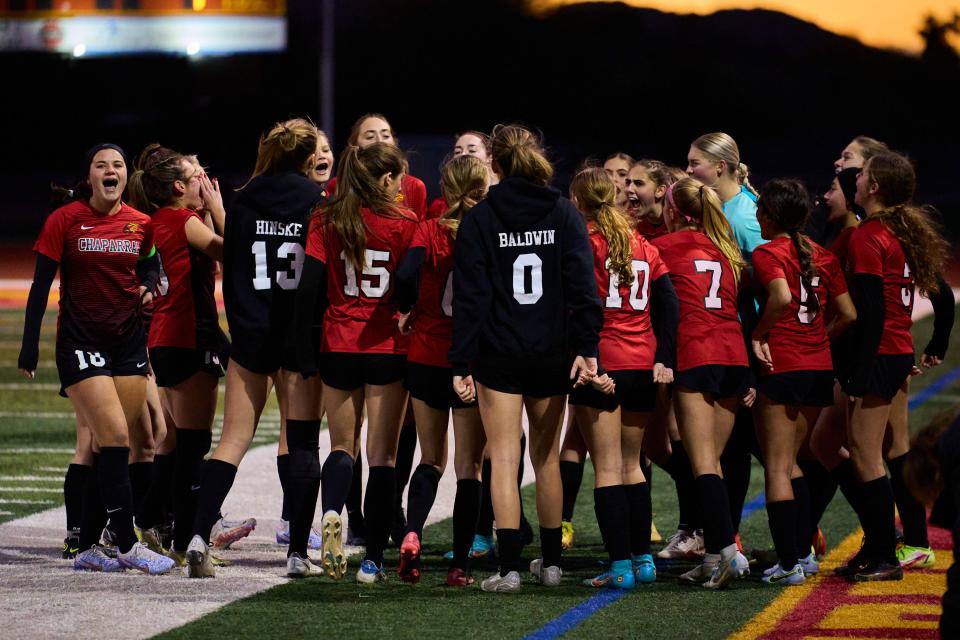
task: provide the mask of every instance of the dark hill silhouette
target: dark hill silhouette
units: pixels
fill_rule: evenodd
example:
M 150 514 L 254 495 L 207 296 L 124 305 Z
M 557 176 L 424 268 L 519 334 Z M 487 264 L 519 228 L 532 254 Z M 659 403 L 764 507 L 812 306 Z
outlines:
M 705 131 L 724 130 L 734 135 L 759 178 L 794 174 L 812 181 L 825 178 L 842 146 L 853 136 L 865 132 L 911 152 L 918 161 L 924 197 L 947 205 L 960 200 L 960 157 L 952 148 L 960 130 L 951 93 L 959 75 L 898 52 L 877 49 L 784 14 L 768 11 L 723 11 L 707 16 L 679 15 L 609 3 L 570 5 L 539 16 L 524 12 L 522 0 L 355 0 L 337 3 L 336 80 L 336 143 L 341 147 L 351 122 L 364 111 L 386 112 L 404 140 L 519 120 L 543 130 L 563 173 L 589 154 L 601 155 L 617 149 L 681 164 L 690 140 Z M 221 176 L 234 176 L 239 184 L 252 167 L 258 134 L 273 121 L 293 115 L 318 114 L 319 4 L 313 0 L 289 0 L 289 50 L 283 54 L 190 60 L 155 56 L 129 59 L 69 60 L 33 54 L 0 54 L 0 81 L 16 98 L 2 102 L 4 148 L 17 148 L 0 160 L 0 186 L 12 201 L 35 198 L 45 202 L 42 186 L 52 177 L 75 175 L 75 160 L 91 142 L 111 138 L 135 150 L 154 140 L 197 154 Z M 106 79 L 116 79 L 120 91 L 109 97 L 100 92 Z M 433 167 L 438 159 L 424 153 L 418 162 Z

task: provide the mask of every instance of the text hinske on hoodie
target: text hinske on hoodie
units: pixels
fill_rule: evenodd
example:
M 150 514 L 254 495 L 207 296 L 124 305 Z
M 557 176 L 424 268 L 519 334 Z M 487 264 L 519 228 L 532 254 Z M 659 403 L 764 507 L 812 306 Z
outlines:
M 536 231 L 498 233 L 499 239 L 499 245 L 501 248 L 519 246 L 534 246 L 551 245 L 555 243 L 555 230 L 540 230 Z
M 302 223 L 285 223 L 272 220 L 256 220 L 256 235 L 269 235 L 291 237 L 297 237 L 301 236 Z

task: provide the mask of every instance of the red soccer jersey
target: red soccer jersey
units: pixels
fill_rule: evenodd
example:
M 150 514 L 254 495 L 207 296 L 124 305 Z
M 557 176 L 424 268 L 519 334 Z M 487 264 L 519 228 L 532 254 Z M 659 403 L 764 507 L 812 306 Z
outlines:
M 56 210 L 48 217 L 33 250 L 60 263 L 60 314 L 58 320 L 58 340 L 82 346 L 111 346 L 129 339 L 141 328 L 139 281 L 136 271 L 137 260 L 153 251 L 153 233 L 149 217 L 124 203 L 115 215 L 106 216 L 95 211 L 85 202 L 76 201 Z
M 410 247 L 421 247 L 425 250 L 424 262 L 420 271 L 420 283 L 414 328 L 408 355 L 408 361 L 439 367 L 450 367 L 447 357 L 452 341 L 452 311 L 453 295 L 452 272 L 454 264 L 453 252 L 454 240 L 448 228 L 440 224 L 437 219 L 428 219 L 418 225 Z
M 361 213 L 366 231 L 366 256 L 364 268 L 358 270 L 347 257 L 339 237 L 333 227 L 318 225 L 313 217 L 308 235 L 306 254 L 326 263 L 328 305 L 324 316 L 321 352 L 333 352 L 405 354 L 410 341 L 399 333 L 397 322 L 399 315 L 392 293 L 393 277 L 409 246 L 417 226 L 416 220 L 412 212 L 404 210 L 405 217 L 390 217 L 378 215 L 363 208 Z
M 401 188 L 396 198 L 397 205 L 411 211 L 416 215 L 417 220 L 421 221 L 427 218 L 427 194 L 425 185 L 420 179 L 404 173 L 401 183 Z M 335 194 L 337 181 L 336 177 L 329 180 L 325 187 L 325 191 L 330 194 Z
M 161 275 L 155 300 L 148 343 L 148 347 L 171 347 L 208 349 L 217 348 L 219 335 L 218 318 L 214 294 L 215 263 L 208 256 L 188 246 L 185 229 L 186 223 L 191 218 L 203 219 L 195 212 L 188 209 L 161 208 L 151 217 L 155 241 L 161 264 Z
M 849 249 L 850 239 L 858 227 L 847 227 L 843 228 L 830 245 L 829 249 L 837 258 L 841 267 L 844 272 L 848 271 Z
M 443 198 L 436 198 L 431 202 L 427 212 L 427 219 L 432 219 L 441 217 L 449 206 Z
M 737 308 L 737 286 L 729 262 L 707 236 L 698 231 L 684 230 L 663 235 L 653 242 L 668 269 L 680 303 L 680 319 L 677 335 L 677 369 L 681 371 L 705 365 L 749 365 Z
M 654 224 L 645 217 L 636 219 L 636 231 L 647 240 L 652 241 L 657 238 L 666 234 L 669 232 L 662 218 L 660 224 Z
M 608 270 L 608 243 L 603 235 L 591 224 L 589 228 L 589 237 L 594 258 L 594 274 L 597 282 L 599 298 L 603 301 L 604 319 L 599 341 L 600 363 L 606 370 L 649 370 L 653 368 L 656 344 L 650 317 L 650 298 L 651 282 L 668 273 L 657 249 L 638 234 L 634 233 L 635 240 L 632 265 L 634 277 L 633 285 L 619 284 L 619 277 Z
M 849 261 L 851 273 L 880 276 L 883 281 L 884 309 L 884 328 L 878 351 L 880 355 L 914 354 L 912 337 L 910 331 L 912 324 L 912 312 L 914 300 L 914 280 L 900 241 L 881 221 L 867 218 L 854 232 L 849 243 Z
M 781 237 L 759 246 L 753 252 L 752 259 L 756 281 L 764 288 L 772 281 L 779 278 L 786 280 L 791 292 L 791 301 L 787 310 L 770 331 L 767 338 L 773 360 L 773 373 L 806 370 L 832 370 L 833 366 L 823 313 L 810 311 L 800 303 L 812 295 L 801 284 L 799 261 L 794 244 L 789 237 Z M 847 286 L 838 261 L 834 255 L 811 241 L 813 261 L 818 273 L 811 284 L 823 310 L 834 298 L 847 292 Z

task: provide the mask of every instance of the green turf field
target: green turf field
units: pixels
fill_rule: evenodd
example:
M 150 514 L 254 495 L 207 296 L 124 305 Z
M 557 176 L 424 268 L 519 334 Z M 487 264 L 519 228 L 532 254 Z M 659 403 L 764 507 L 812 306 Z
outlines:
M 394 638 L 457 637 L 520 637 L 535 631 L 558 616 L 597 594 L 578 582 L 599 572 L 597 559 L 605 557 L 593 514 L 591 469 L 588 464 L 575 515 L 576 545 L 564 558 L 564 586 L 548 590 L 528 583 L 520 594 L 505 597 L 482 593 L 478 588 L 455 590 L 442 586 L 447 569 L 441 555 L 449 548 L 451 533 L 449 520 L 427 528 L 424 538 L 424 579 L 416 587 L 402 583 L 394 576 L 387 584 L 361 588 L 353 583 L 352 574 L 339 583 L 328 580 L 292 582 L 229 605 L 215 613 L 163 635 L 172 638 L 223 637 L 269 637 L 308 638 L 331 633 L 340 638 L 369 637 L 378 633 Z M 0 316 L 0 471 L 0 522 L 60 504 L 62 476 L 73 442 L 73 423 L 68 402 L 56 396 L 56 373 L 52 363 L 52 322 L 46 321 L 38 379 L 28 384 L 15 369 L 22 319 L 21 312 L 1 311 Z M 660 567 L 659 581 L 627 595 L 571 630 L 566 637 L 719 638 L 737 629 L 781 593 L 752 578 L 736 584 L 732 590 L 719 593 L 679 586 L 671 579 L 686 566 Z M 672 532 L 677 516 L 674 490 L 665 472 L 654 470 L 653 495 L 656 524 L 664 536 Z M 855 529 L 855 518 L 842 499 L 834 500 L 821 525 L 832 547 Z M 960 400 L 960 380 L 955 380 L 910 415 L 915 428 Z M 768 548 L 771 544 L 765 513 L 762 508 L 744 521 L 740 531 L 747 547 Z M 955 330 L 947 362 L 940 368 L 913 380 L 914 394 L 960 365 L 960 336 Z M 919 348 L 925 345 L 932 324 L 929 319 L 918 323 L 913 331 Z M 532 486 L 525 489 L 526 514 L 536 528 Z M 762 490 L 762 472 L 755 466 L 748 501 Z M 265 425 L 258 437 L 262 443 L 275 439 L 273 425 Z M 486 576 L 494 567 L 481 564 L 474 568 L 477 576 Z M 396 551 L 387 554 L 388 572 L 396 567 Z M 536 545 L 526 549 L 525 558 L 537 557 Z M 45 480 L 8 480 L 16 475 Z M 27 387 L 38 383 L 44 385 L 33 391 Z

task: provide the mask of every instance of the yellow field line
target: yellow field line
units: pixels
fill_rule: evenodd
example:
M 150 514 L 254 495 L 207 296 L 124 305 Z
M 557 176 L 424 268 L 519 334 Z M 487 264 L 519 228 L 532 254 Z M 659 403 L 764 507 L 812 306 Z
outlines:
M 858 528 L 829 553 L 820 563 L 820 572 L 799 587 L 783 587 L 783 592 L 773 601 L 740 629 L 729 637 L 730 640 L 755 640 L 774 630 L 779 623 L 795 609 L 797 605 L 809 596 L 832 571 L 852 556 L 859 547 L 863 529 Z

